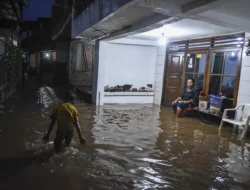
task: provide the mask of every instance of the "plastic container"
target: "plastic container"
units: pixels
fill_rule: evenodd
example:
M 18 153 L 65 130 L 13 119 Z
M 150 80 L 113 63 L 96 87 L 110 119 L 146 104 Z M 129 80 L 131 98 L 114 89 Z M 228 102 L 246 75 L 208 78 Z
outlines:
M 210 95 L 210 106 L 217 107 L 217 108 L 221 108 L 222 106 L 223 100 L 226 98 L 224 97 L 212 95 Z
M 210 113 L 212 114 L 216 114 L 217 116 L 220 112 L 220 108 L 219 108 L 215 106 L 210 106 Z

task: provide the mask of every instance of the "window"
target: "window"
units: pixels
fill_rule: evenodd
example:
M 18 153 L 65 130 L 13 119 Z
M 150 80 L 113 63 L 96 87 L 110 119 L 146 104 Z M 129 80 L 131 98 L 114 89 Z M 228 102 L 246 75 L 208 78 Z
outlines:
M 210 68 L 209 79 L 210 77 L 209 85 L 209 89 L 208 94 L 212 94 L 216 95 L 221 94 L 225 96 L 230 98 L 234 98 L 235 88 L 236 83 L 237 71 L 239 59 L 239 55 L 240 55 L 239 51 L 226 51 L 224 52 L 216 52 L 212 53 L 211 70 Z
M 205 52 L 197 52 L 193 53 L 187 54 L 185 70 L 185 84 L 188 78 L 193 78 L 195 79 L 197 88 L 203 89 L 204 84 L 204 76 L 206 68 L 207 58 L 207 53 Z M 184 86 L 186 87 L 186 83 Z
M 238 71 L 238 66 L 240 58 L 240 52 L 238 49 L 234 50 L 224 51 L 211 52 L 211 57 L 209 62 L 207 59 L 207 51 L 200 51 L 188 53 L 186 58 L 185 73 L 185 80 L 184 87 L 186 87 L 186 82 L 188 78 L 195 78 L 197 88 L 200 88 L 206 94 L 212 94 L 217 95 L 221 94 L 229 98 L 234 98 L 236 101 L 235 93 L 236 95 L 236 82 Z

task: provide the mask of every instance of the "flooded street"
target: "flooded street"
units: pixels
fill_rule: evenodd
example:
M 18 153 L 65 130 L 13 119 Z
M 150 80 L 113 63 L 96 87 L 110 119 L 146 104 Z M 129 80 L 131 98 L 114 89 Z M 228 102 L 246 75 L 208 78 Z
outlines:
M 139 189 L 137 190 L 157 189 L 250 189 L 250 142 L 248 136 L 244 142 L 238 140 L 238 135 L 233 134 L 231 128 L 225 129 L 218 135 L 218 126 L 204 124 L 199 119 L 187 118 L 176 119 L 171 109 L 148 105 L 106 105 L 100 108 L 77 101 L 76 106 L 79 112 L 79 117 L 83 135 L 88 139 L 87 147 L 81 147 L 77 135 L 74 136 L 73 148 L 67 149 L 65 153 L 58 155 L 53 155 L 52 151 L 55 128 L 48 145 L 43 145 L 41 140 L 49 125 L 50 121 L 49 116 L 55 104 L 62 97 L 62 90 L 45 87 L 38 88 L 34 85 L 7 102 L 0 109 L 0 189 L 17 190 L 52 189 L 71 190 L 98 190 Z

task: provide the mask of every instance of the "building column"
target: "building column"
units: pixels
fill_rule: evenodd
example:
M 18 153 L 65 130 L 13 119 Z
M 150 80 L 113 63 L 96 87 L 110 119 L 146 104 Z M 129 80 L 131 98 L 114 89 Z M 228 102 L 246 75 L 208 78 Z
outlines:
M 96 54 L 94 68 L 94 72 L 93 79 L 95 82 L 93 85 L 92 96 L 93 94 L 92 98 L 96 98 L 92 101 L 97 105 L 103 105 L 104 91 L 105 82 L 106 60 L 106 54 L 108 43 L 103 41 L 102 40 L 99 44 L 99 48 L 97 44 L 96 47 Z
M 249 103 L 247 104 L 250 104 L 250 79 L 249 75 L 250 71 L 250 56 L 246 56 L 245 49 L 246 51 L 246 47 L 244 47 L 242 55 L 242 63 L 241 70 L 240 81 L 239 88 L 238 92 L 237 105 Z M 250 33 L 246 33 L 245 36 L 246 36 L 246 40 L 250 37 Z
M 98 104 L 97 99 L 98 96 L 97 95 L 98 76 L 99 60 L 99 50 L 100 42 L 98 39 L 95 43 L 95 52 L 94 56 L 95 54 L 93 65 L 93 69 L 92 86 L 92 103 L 96 104 L 96 105 Z
M 155 94 L 154 97 L 154 104 L 159 105 L 161 105 L 162 97 L 163 81 L 165 65 L 166 48 L 166 44 L 165 46 L 159 46 L 157 51 L 157 55 L 155 71 L 154 89 Z

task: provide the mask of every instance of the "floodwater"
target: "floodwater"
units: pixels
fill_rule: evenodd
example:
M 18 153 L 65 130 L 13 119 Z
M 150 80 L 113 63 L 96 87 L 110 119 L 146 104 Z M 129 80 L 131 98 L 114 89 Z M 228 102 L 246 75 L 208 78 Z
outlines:
M 45 86 L 38 89 L 34 84 L 17 96 L 6 102 L 0 109 L 0 189 L 15 190 L 48 190 L 52 189 L 69 190 L 109 190 L 136 189 L 140 190 L 157 189 L 195 189 L 199 190 L 206 189 L 250 189 L 250 142 L 248 137 L 244 142 L 240 141 L 237 134 L 233 134 L 231 128 L 225 129 L 218 135 L 218 126 L 204 124 L 199 119 L 186 118 L 176 119 L 170 109 L 147 105 L 111 105 L 98 108 L 77 101 L 76 106 L 79 112 L 79 117 L 83 134 L 88 140 L 87 147 L 81 147 L 76 134 L 71 148 L 67 149 L 65 153 L 56 155 L 51 151 L 55 134 L 55 129 L 48 145 L 42 145 L 41 140 L 50 122 L 48 117 L 53 107 L 61 96 L 63 89 L 55 89 Z

